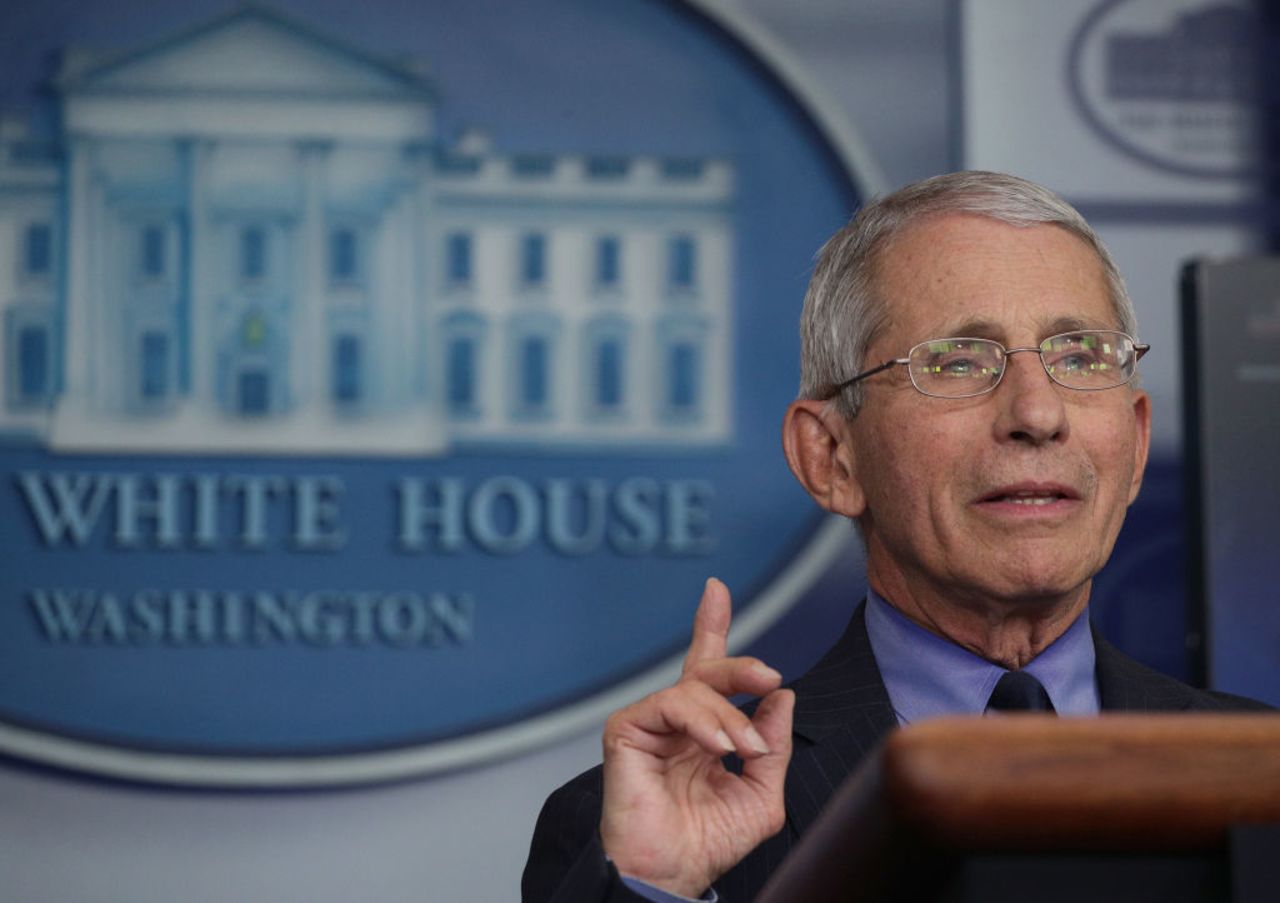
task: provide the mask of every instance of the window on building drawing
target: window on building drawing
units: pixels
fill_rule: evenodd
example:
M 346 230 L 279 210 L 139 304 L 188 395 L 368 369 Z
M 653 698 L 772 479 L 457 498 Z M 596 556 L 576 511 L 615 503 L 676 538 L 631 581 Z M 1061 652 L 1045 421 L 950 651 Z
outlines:
M 447 413 L 453 419 L 466 420 L 481 417 L 483 400 L 482 396 L 483 350 L 486 331 L 485 318 L 467 310 L 447 317 L 442 323 L 444 379 L 443 399 Z
M 28 325 L 19 329 L 17 337 L 17 385 L 19 400 L 27 403 L 45 400 L 50 395 L 51 369 L 49 332 L 46 327 L 39 325 Z
M 167 237 L 165 228 L 157 224 L 149 224 L 142 227 L 139 265 L 143 277 L 149 279 L 158 279 L 164 277 L 167 271 Z
M 526 287 L 540 287 L 545 284 L 547 272 L 547 244 L 545 236 L 540 233 L 529 233 L 522 237 L 520 247 L 520 273 L 521 283 Z
M 545 411 L 549 404 L 549 370 L 550 366 L 548 340 L 542 336 L 527 336 L 521 340 L 519 348 L 519 371 L 520 375 L 518 387 L 521 410 L 525 413 L 537 413 Z
M 621 280 L 621 245 L 618 237 L 611 235 L 599 237 L 596 243 L 595 266 L 595 283 L 598 288 L 605 290 L 617 288 Z
M 447 401 L 449 412 L 455 416 L 476 414 L 478 409 L 477 339 L 470 335 L 456 335 L 448 341 L 446 358 L 447 362 Z
M 586 162 L 586 173 L 589 178 L 605 180 L 619 180 L 624 178 L 630 169 L 631 162 L 628 158 L 615 156 L 589 157 Z
M 603 412 L 615 412 L 623 406 L 624 392 L 625 349 L 620 336 L 607 336 L 598 342 L 595 352 L 595 402 L 597 409 Z
M 266 346 L 268 335 L 268 322 L 261 310 L 252 309 L 242 318 L 240 326 L 240 339 L 242 347 L 247 350 L 259 350 Z
M 237 408 L 241 415 L 249 417 L 259 417 L 267 415 L 270 411 L 271 382 L 270 375 L 265 366 L 255 365 L 246 367 L 237 374 L 236 387 Z
M 141 334 L 140 374 L 139 395 L 144 402 L 158 402 L 167 397 L 170 391 L 170 349 L 169 336 L 164 332 L 157 330 L 148 330 Z
M 240 238 L 240 276 L 245 281 L 260 281 L 266 276 L 268 264 L 268 247 L 266 230 L 257 224 L 242 228 Z
M 332 390 L 333 400 L 341 404 L 348 405 L 354 404 L 361 399 L 361 345 L 358 337 L 349 333 L 336 336 L 333 347 L 332 374 Z
M 472 245 L 472 237 L 469 233 L 461 232 L 456 232 L 447 236 L 446 243 L 446 252 L 445 271 L 448 284 L 455 287 L 463 287 L 471 284 L 473 276 Z
M 26 228 L 23 259 L 25 275 L 34 278 L 43 278 L 51 275 L 53 255 L 53 239 L 51 226 L 46 223 L 32 223 Z
M 554 156 L 544 155 L 518 155 L 512 158 L 511 167 L 513 174 L 520 178 L 547 178 L 553 175 L 556 162 Z
M 611 314 L 597 318 L 586 325 L 584 335 L 583 382 L 587 404 L 586 414 L 590 418 L 607 418 L 620 416 L 627 408 L 627 373 L 630 324 L 623 318 Z
M 330 234 L 329 263 L 329 273 L 331 281 L 335 283 L 348 283 L 356 281 L 359 277 L 359 245 L 357 231 L 350 227 L 343 226 L 333 229 Z
M 694 239 L 686 234 L 671 237 L 668 246 L 667 278 L 669 288 L 680 291 L 692 290 L 696 287 L 697 277 L 697 249 Z
M 671 346 L 669 352 L 669 372 L 670 376 L 668 400 L 669 409 L 676 414 L 689 414 L 697 411 L 700 394 L 700 349 L 693 341 L 678 341 Z
M 523 313 L 511 319 L 507 324 L 506 343 L 506 407 L 511 417 L 517 420 L 544 420 L 554 416 L 557 394 L 557 344 L 563 326 L 558 317 L 544 311 L 538 310 Z
M 662 388 L 660 398 L 660 414 L 667 420 L 678 423 L 699 422 L 704 415 L 707 392 L 707 377 L 706 342 L 708 327 L 702 318 L 694 316 L 674 316 L 665 319 L 658 325 L 659 357 L 662 368 Z

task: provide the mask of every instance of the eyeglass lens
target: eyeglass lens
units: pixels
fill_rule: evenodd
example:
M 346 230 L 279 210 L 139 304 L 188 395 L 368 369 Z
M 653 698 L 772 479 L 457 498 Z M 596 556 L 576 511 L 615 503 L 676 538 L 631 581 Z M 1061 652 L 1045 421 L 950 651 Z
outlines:
M 999 382 L 1007 357 L 1005 349 L 996 341 L 968 338 L 949 338 L 924 342 L 911 349 L 909 366 L 912 380 L 922 393 L 944 397 L 963 397 L 987 392 Z M 1046 371 L 1053 380 L 1067 387 L 1086 390 L 1110 388 L 1126 383 L 1133 375 L 1137 357 L 1132 341 L 1122 333 L 1107 331 L 1082 331 L 1053 336 L 1043 341 L 1038 350 Z

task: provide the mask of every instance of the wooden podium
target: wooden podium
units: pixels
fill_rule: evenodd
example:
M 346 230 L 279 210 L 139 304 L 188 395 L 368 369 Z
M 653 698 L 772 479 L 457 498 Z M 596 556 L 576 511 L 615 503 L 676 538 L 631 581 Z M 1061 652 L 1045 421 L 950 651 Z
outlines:
M 1280 714 L 1105 715 L 1087 720 L 1022 714 L 999 717 L 939 719 L 896 731 L 841 789 L 757 899 L 763 903 L 812 903 L 816 901 L 966 901 L 1036 903 L 1062 901 L 1234 901 L 1244 903 L 1280 900 Z

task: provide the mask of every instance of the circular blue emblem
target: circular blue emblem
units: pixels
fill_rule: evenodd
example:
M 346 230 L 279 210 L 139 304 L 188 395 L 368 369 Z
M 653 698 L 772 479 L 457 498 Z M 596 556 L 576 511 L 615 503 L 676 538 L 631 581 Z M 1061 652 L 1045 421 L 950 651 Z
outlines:
M 702 4 L 436 2 L 407 13 L 291 4 L 288 11 L 190 0 L 167 7 L 163 24 L 145 9 L 90 3 L 70 23 L 36 11 L 24 20 L 33 48 L 67 49 L 47 95 L 36 95 L 40 73 L 19 58 L 3 64 L 28 117 L 0 135 L 0 194 L 22 200 L 0 207 L 12 282 L 0 295 L 4 318 L 0 602 L 0 751 L 131 780 L 234 786 L 312 785 L 396 778 L 512 753 L 586 723 L 653 682 L 684 646 L 690 614 L 708 574 L 730 583 L 745 634 L 761 631 L 804 587 L 846 530 L 821 518 L 788 474 L 776 436 L 798 376 L 797 320 L 812 253 L 861 200 L 866 171 L 853 172 L 854 143 L 798 95 L 797 75 L 756 32 Z
M 1070 43 L 1067 79 L 1078 110 L 1091 127 L 1116 148 L 1150 166 L 1182 175 L 1200 178 L 1242 178 L 1257 171 L 1260 142 L 1260 46 L 1256 8 L 1246 0 L 1103 0 L 1091 11 Z

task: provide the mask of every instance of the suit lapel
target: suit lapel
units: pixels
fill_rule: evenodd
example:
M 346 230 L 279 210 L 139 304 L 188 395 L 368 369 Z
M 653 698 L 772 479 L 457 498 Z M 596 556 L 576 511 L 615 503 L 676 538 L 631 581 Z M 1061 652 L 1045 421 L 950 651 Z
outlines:
M 1196 696 L 1193 690 L 1181 683 L 1141 664 L 1120 652 L 1101 635 L 1096 626 L 1092 626 L 1096 660 L 1095 671 L 1097 678 L 1101 708 L 1105 711 L 1155 712 L 1162 711 L 1183 711 L 1196 707 Z
M 897 723 L 868 639 L 864 619 L 865 603 L 857 608 L 844 635 L 813 669 L 793 684 L 797 697 L 793 727 L 796 743 L 787 779 L 786 802 L 790 826 L 796 833 L 803 832 L 815 819 L 831 795 Z

